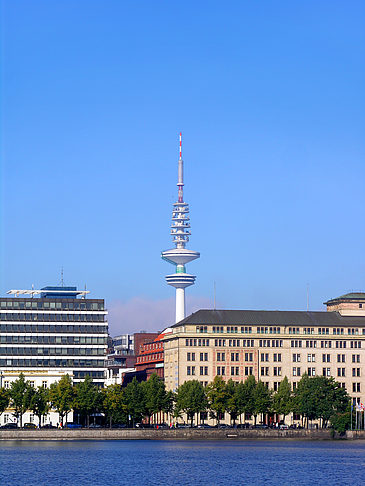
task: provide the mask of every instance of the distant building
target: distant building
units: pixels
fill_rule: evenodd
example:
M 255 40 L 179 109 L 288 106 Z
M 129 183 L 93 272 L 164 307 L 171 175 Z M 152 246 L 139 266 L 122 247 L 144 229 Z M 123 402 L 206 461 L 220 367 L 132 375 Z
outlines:
M 141 345 L 139 354 L 136 359 L 136 363 L 135 367 L 137 372 L 142 372 L 142 371 L 146 373 L 146 380 L 155 372 L 160 378 L 164 379 L 164 356 L 163 343 L 161 340 L 164 335 L 165 334 L 161 334 L 152 341 L 148 341 L 142 344 Z
M 106 385 L 115 384 L 119 384 L 123 385 L 131 380 L 135 375 L 139 381 L 143 381 L 146 375 L 135 369 L 136 360 L 141 346 L 145 343 L 157 337 L 160 333 L 147 333 L 142 331 L 137 333 L 120 335 L 113 338 L 111 346 L 108 350 L 108 354 L 106 360 L 106 377 L 107 375 Z
M 103 387 L 105 378 L 105 358 L 107 346 L 108 331 L 107 314 L 103 299 L 86 299 L 87 291 L 79 291 L 74 287 L 46 287 L 39 290 L 12 290 L 7 293 L 12 297 L 0 297 L 0 387 L 10 388 L 12 381 L 16 380 L 21 372 L 36 386 L 48 386 L 65 374 L 69 374 L 75 384 L 80 381 L 87 375 L 91 376 L 95 384 Z M 9 417 L 3 414 L 0 423 Z
M 354 403 L 365 403 L 365 293 L 350 293 L 326 302 L 328 312 L 276 311 L 227 310 L 199 310 L 171 327 L 171 332 L 162 337 L 164 345 L 164 373 L 167 390 L 174 390 L 187 380 L 196 379 L 206 385 L 219 375 L 225 380 L 232 379 L 238 381 L 244 380 L 250 375 L 264 382 L 270 389 L 276 390 L 285 375 L 295 389 L 304 372 L 310 376 L 321 375 L 335 378 L 342 387 L 346 388 Z

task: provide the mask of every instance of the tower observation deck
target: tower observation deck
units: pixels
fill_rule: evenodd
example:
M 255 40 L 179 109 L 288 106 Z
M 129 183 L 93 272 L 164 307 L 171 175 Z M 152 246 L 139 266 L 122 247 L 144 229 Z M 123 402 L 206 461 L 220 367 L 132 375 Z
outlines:
M 191 234 L 190 230 L 189 205 L 183 200 L 183 189 L 184 185 L 183 178 L 183 167 L 181 133 L 180 134 L 180 145 L 178 165 L 178 201 L 173 204 L 171 231 L 172 238 L 175 248 L 161 252 L 161 258 L 175 266 L 175 273 L 166 276 L 166 283 L 176 288 L 176 323 L 185 318 L 185 288 L 194 284 L 196 277 L 186 272 L 185 265 L 190 262 L 200 257 L 200 253 L 185 248 Z

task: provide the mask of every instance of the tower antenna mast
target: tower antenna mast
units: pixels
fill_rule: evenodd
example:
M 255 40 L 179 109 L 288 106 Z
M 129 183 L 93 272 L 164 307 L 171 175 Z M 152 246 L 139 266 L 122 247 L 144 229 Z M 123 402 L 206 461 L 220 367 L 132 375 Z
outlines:
M 166 276 L 166 282 L 176 288 L 176 322 L 182 321 L 185 317 L 185 288 L 195 283 L 195 276 L 186 273 L 185 265 L 190 262 L 200 257 L 200 253 L 185 248 L 191 234 L 190 230 L 189 205 L 184 201 L 183 194 L 184 181 L 183 174 L 182 143 L 182 134 L 180 131 L 179 138 L 178 182 L 178 201 L 173 204 L 171 233 L 175 248 L 162 252 L 162 258 L 175 266 L 175 273 Z

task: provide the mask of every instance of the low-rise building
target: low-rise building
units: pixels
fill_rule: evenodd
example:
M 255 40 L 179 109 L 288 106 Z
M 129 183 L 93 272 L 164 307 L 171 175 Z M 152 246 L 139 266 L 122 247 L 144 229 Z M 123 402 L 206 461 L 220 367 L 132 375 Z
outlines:
M 328 312 L 226 310 L 199 310 L 180 322 L 171 327 L 171 331 L 162 338 L 164 345 L 164 373 L 167 390 L 174 390 L 187 380 L 196 379 L 207 385 L 217 374 L 226 380 L 231 379 L 238 381 L 244 380 L 250 375 L 264 382 L 270 389 L 277 390 L 282 379 L 286 376 L 294 389 L 304 372 L 310 376 L 321 375 L 334 377 L 341 385 L 346 388 L 354 403 L 365 403 L 365 293 L 350 293 L 326 302 Z

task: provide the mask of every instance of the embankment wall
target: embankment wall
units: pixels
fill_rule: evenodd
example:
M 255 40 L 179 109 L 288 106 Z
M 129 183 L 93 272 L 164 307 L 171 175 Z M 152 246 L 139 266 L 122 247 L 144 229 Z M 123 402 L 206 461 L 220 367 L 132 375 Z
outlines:
M 233 440 L 272 439 L 319 440 L 329 440 L 334 438 L 349 439 L 365 439 L 365 431 L 348 431 L 346 435 L 341 436 L 337 434 L 333 437 L 330 430 L 285 430 L 225 429 L 162 429 L 158 430 L 152 429 L 109 429 L 49 430 L 36 429 L 34 430 L 6 430 L 0 430 L 0 440 Z

